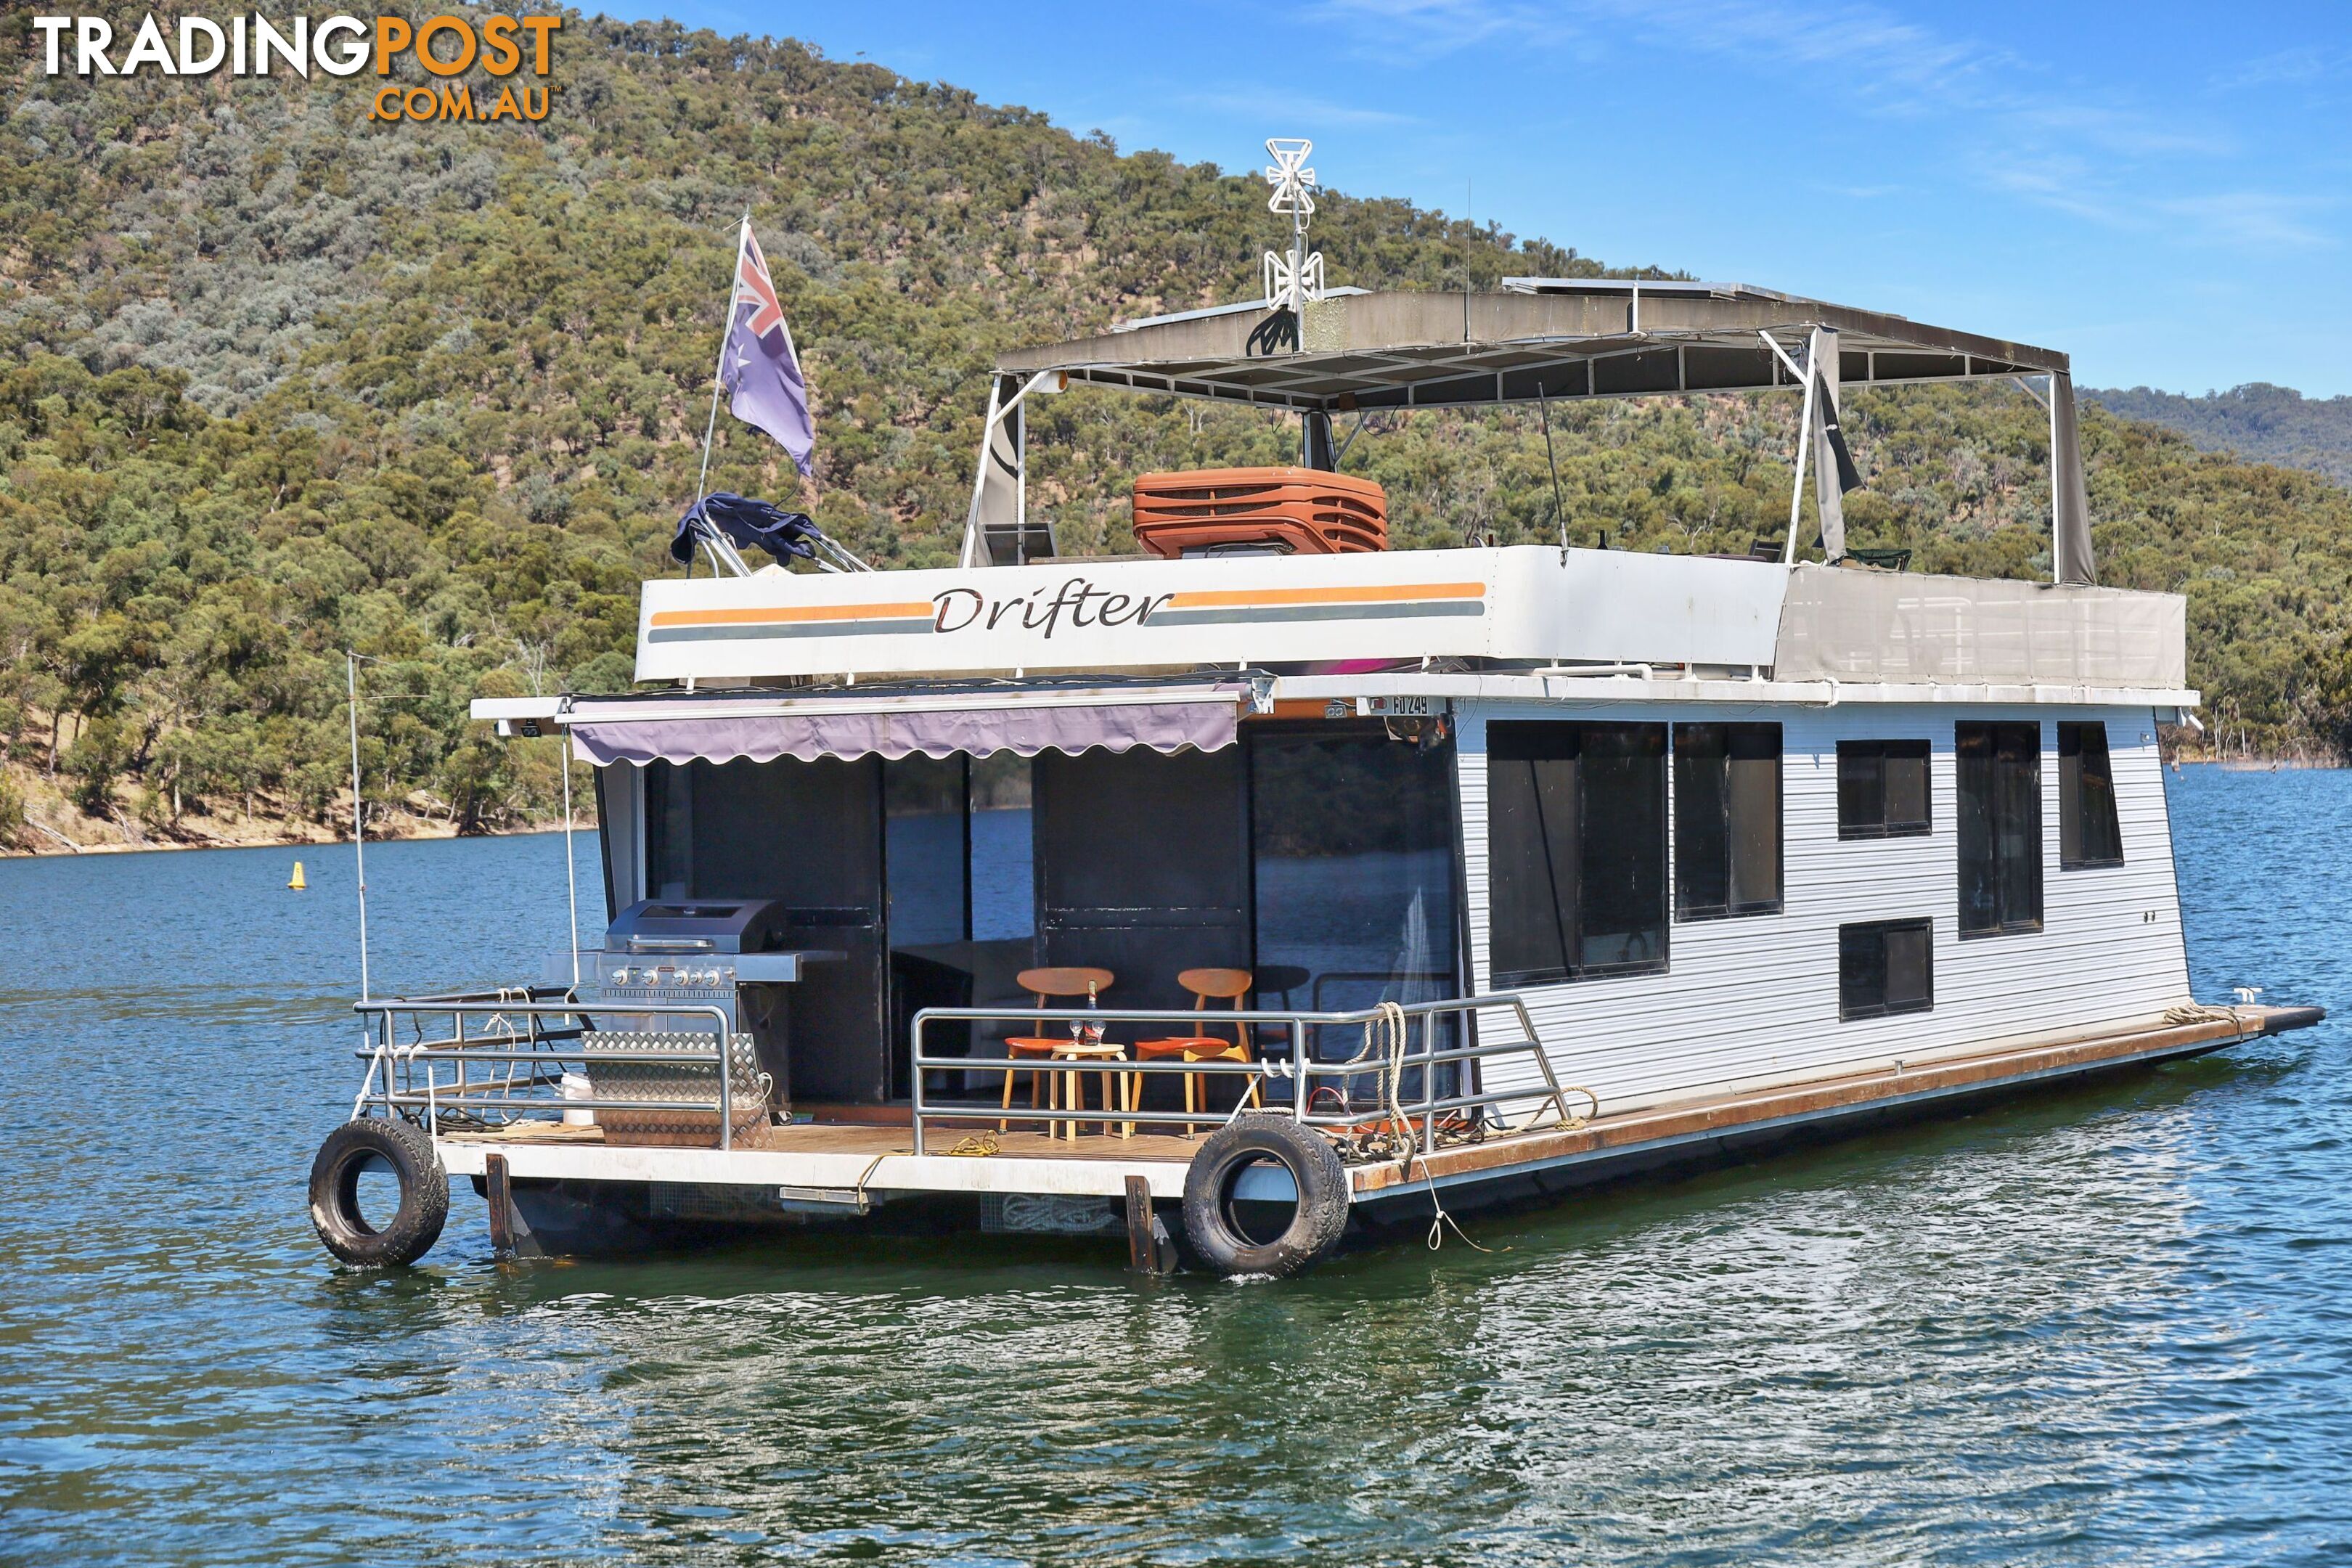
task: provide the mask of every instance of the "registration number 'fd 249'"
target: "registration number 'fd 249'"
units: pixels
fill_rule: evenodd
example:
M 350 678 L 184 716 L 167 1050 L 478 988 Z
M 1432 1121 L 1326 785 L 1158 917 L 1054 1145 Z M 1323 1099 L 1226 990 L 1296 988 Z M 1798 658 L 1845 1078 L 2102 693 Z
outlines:
M 1430 718 L 1443 714 L 1445 700 L 1423 695 L 1388 695 L 1384 696 L 1360 696 L 1355 699 L 1355 713 L 1360 717 L 1401 718 Z

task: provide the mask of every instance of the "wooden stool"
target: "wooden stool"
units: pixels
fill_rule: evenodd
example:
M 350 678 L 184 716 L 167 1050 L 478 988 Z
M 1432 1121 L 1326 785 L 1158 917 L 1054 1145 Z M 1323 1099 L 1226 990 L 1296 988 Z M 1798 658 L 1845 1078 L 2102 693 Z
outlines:
M 1009 1113 L 1016 1074 L 1024 1069 L 1018 1064 L 1026 1059 L 1041 1065 L 1029 1068 L 1031 1109 L 1036 1109 L 1051 1089 L 1050 1075 L 1043 1064 L 1054 1057 L 1058 1047 L 1074 1043 L 1068 1037 L 1048 1037 L 1044 1019 L 1033 1020 L 1033 1037 L 1009 1037 L 1005 1042 L 1008 1061 L 1001 1109 Z M 1112 972 L 1097 967 L 1044 967 L 1020 972 L 1015 983 L 1032 994 L 1037 1007 L 1045 1009 L 1053 999 L 1094 999 L 1116 982 Z M 1000 1132 L 1009 1129 L 1009 1116 L 1000 1121 Z M 1055 1124 L 1047 1122 L 1049 1134 Z
M 1057 1063 L 1126 1063 L 1127 1054 L 1124 1046 L 1108 1042 L 1064 1041 L 1053 1049 L 1050 1059 Z M 1112 1124 L 1107 1114 L 1117 1109 L 1133 1112 L 1135 1097 L 1132 1072 L 1114 1072 L 1105 1066 L 1097 1072 L 1106 1118 L 1102 1124 L 1104 1137 L 1110 1136 Z M 1082 1068 L 1073 1067 L 1053 1073 L 1054 1084 L 1049 1087 L 1049 1108 L 1080 1112 L 1086 1108 L 1083 1083 L 1086 1073 Z M 1049 1125 L 1049 1137 L 1060 1137 L 1066 1129 L 1073 1142 L 1080 1135 L 1081 1121 L 1056 1121 Z M 1125 1121 L 1119 1135 L 1127 1138 L 1132 1135 L 1133 1122 Z
M 1138 1061 L 1180 1058 L 1187 1062 L 1226 1060 L 1247 1063 L 1254 1060 L 1249 1046 L 1247 1026 L 1236 1019 L 1233 1024 L 1236 1037 L 1230 1042 L 1204 1032 L 1191 1036 L 1135 1042 L 1134 1051 Z M 1204 968 L 1181 972 L 1178 984 L 1195 995 L 1195 1013 L 1203 1012 L 1211 997 L 1225 1000 L 1238 1012 L 1242 999 L 1254 986 L 1254 976 L 1248 970 Z M 1207 1100 L 1201 1080 L 1207 1075 L 1183 1074 L 1186 1112 L 1198 1115 Z M 1259 1084 L 1253 1079 L 1244 1098 L 1264 1108 Z M 1195 1127 L 1187 1121 L 1181 1134 L 1189 1140 L 1195 1135 Z

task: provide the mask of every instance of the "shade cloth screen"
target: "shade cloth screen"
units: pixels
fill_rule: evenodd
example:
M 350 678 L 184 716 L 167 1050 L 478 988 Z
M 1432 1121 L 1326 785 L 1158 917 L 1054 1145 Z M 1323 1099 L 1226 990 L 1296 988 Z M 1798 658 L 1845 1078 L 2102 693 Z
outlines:
M 1206 752 L 1232 746 L 1236 739 L 1237 710 L 1231 700 L 1077 706 L 715 716 L 575 723 L 571 728 L 576 757 L 590 763 L 752 760 L 764 763 L 785 755 L 803 760 L 877 754 L 892 760 L 918 752 L 935 757 L 1010 752 L 1028 757 L 1051 749 L 1074 755 L 1096 748 L 1119 753 L 1139 746 L 1163 753 L 1191 749 Z
M 1971 683 L 2040 683 L 2177 689 L 2186 686 L 2185 599 L 2178 595 L 1799 565 L 1790 574 L 1778 636 L 1774 672 L 1780 679 Z

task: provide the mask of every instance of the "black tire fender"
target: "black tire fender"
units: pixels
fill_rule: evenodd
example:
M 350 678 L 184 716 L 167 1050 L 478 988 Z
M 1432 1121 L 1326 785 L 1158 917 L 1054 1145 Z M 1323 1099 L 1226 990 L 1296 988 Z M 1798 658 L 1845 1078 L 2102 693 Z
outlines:
M 448 1183 L 427 1136 L 406 1121 L 372 1117 L 344 1122 L 327 1136 L 313 1161 L 308 1187 L 314 1229 L 329 1251 L 344 1263 L 364 1266 L 405 1266 L 424 1256 L 440 1236 L 448 1214 Z M 390 1166 L 399 1184 L 399 1206 L 390 1221 L 379 1228 L 368 1221 L 358 1202 L 358 1183 L 362 1171 L 378 1162 Z
M 1182 1213 L 1187 1242 L 1201 1259 L 1220 1275 L 1292 1276 L 1307 1268 L 1336 1247 L 1348 1223 L 1352 1191 L 1347 1171 L 1331 1142 L 1290 1117 L 1266 1112 L 1243 1115 L 1207 1138 L 1187 1168 Z M 1262 1163 L 1280 1164 L 1289 1172 L 1299 1196 L 1293 1217 L 1282 1235 L 1269 1241 L 1255 1241 L 1239 1224 L 1233 1210 L 1234 1188 L 1244 1171 Z

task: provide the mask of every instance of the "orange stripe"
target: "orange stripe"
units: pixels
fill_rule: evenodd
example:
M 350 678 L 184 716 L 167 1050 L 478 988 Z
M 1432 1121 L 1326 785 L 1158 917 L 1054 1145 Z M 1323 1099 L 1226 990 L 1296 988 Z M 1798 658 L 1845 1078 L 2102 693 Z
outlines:
M 826 606 L 696 610 L 678 610 L 656 613 L 650 624 L 656 627 L 702 626 L 782 624 L 875 619 L 933 619 L 936 607 L 929 602 Z
M 1316 604 L 1361 603 L 1366 604 L 1484 598 L 1485 584 L 1476 582 L 1381 587 L 1208 591 L 1175 594 L 1168 608 L 1257 606 Z

